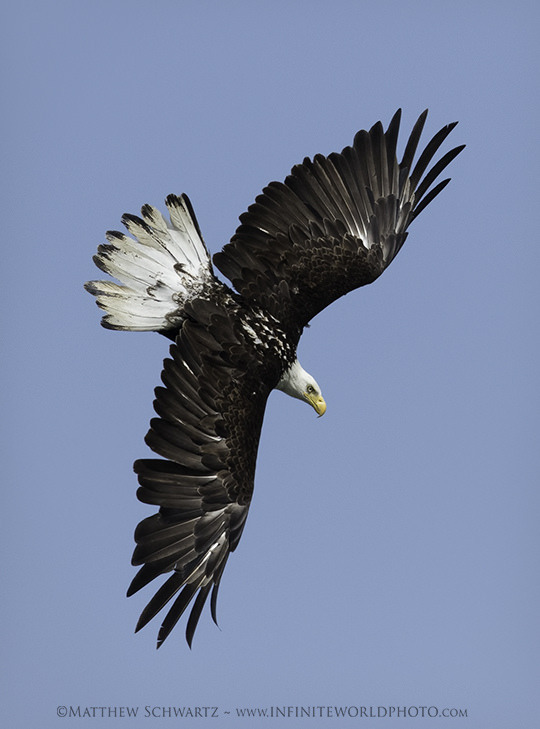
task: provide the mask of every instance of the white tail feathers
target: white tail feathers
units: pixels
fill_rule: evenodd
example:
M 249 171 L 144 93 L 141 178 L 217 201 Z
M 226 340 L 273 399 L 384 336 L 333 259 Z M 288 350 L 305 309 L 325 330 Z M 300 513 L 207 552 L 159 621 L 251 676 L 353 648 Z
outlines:
M 183 318 L 182 311 L 185 301 L 198 295 L 214 281 L 210 258 L 187 196 L 168 195 L 166 205 L 170 215 L 170 224 L 156 208 L 146 204 L 141 208 L 142 218 L 127 214 L 123 216 L 122 221 L 133 238 L 115 231 L 107 232 L 108 243 L 99 246 L 94 261 L 101 270 L 117 279 L 120 283 L 109 281 L 89 281 L 84 287 L 96 297 L 97 303 L 106 313 L 101 322 L 105 328 L 136 331 L 156 331 L 178 327 Z

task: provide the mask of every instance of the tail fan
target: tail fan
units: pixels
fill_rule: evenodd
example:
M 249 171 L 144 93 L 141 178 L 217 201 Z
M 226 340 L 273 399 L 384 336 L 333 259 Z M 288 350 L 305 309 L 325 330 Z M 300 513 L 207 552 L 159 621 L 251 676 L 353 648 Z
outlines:
M 204 293 L 215 281 L 210 259 L 189 199 L 186 195 L 169 195 L 165 202 L 170 215 L 169 223 L 155 207 L 144 205 L 141 210 L 142 218 L 129 214 L 123 216 L 122 221 L 132 237 L 116 231 L 108 231 L 107 236 L 108 243 L 99 246 L 94 261 L 99 268 L 120 282 L 105 280 L 87 282 L 84 288 L 96 297 L 96 302 L 106 313 L 101 322 L 105 328 L 134 331 L 159 331 L 176 330 L 183 320 L 183 307 L 187 301 Z

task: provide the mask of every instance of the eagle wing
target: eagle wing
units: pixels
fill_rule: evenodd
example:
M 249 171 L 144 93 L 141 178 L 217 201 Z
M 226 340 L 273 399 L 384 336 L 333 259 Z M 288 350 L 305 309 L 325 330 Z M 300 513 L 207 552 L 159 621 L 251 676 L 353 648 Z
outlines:
M 186 306 L 187 318 L 170 350 L 171 358 L 165 360 L 162 375 L 163 387 L 157 387 L 154 405 L 158 417 L 152 420 L 146 441 L 153 451 L 167 459 L 143 459 L 135 462 L 140 487 L 137 496 L 143 502 L 159 506 L 159 512 L 140 522 L 135 533 L 136 546 L 132 564 L 142 565 L 128 591 L 129 596 L 163 573 L 171 573 L 144 610 L 137 625 L 138 631 L 175 597 L 158 634 L 158 648 L 194 598 L 185 636 L 190 644 L 202 609 L 211 590 L 211 613 L 216 621 L 216 599 L 221 577 L 229 555 L 236 548 L 244 527 L 252 494 L 257 450 L 266 402 L 271 388 L 268 378 L 268 362 L 263 365 L 262 356 L 252 347 L 233 306 L 225 307 L 208 300 L 195 299 Z
M 284 183 L 272 182 L 240 218 L 241 223 L 231 241 L 213 259 L 216 266 L 231 280 L 237 291 L 249 301 L 270 312 L 291 332 L 299 333 L 312 317 L 339 297 L 356 288 L 373 282 L 392 261 L 405 241 L 409 224 L 448 183 L 446 179 L 432 186 L 438 176 L 465 146 L 459 146 L 446 153 L 428 170 L 434 156 L 457 122 L 444 127 L 431 139 L 413 167 L 413 162 L 428 111 L 422 113 L 410 134 L 401 162 L 397 162 L 396 149 L 401 113 L 398 109 L 385 133 L 380 121 L 368 131 L 357 132 L 352 146 L 326 157 L 318 155 L 294 167 Z

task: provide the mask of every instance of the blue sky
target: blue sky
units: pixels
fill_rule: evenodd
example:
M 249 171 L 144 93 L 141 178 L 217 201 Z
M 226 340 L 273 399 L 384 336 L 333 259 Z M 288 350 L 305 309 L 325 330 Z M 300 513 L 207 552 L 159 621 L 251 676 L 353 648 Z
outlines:
M 73 727 L 84 720 L 57 717 L 56 706 L 140 707 L 136 719 L 93 719 L 98 725 L 161 726 L 176 720 L 144 717 L 144 707 L 218 706 L 222 726 L 268 726 L 269 719 L 235 719 L 236 708 L 282 706 L 423 706 L 467 710 L 468 716 L 448 724 L 486 729 L 536 726 L 538 673 L 538 263 L 538 7 L 534 2 L 283 2 L 98 1 L 94 2 L 24 2 L 4 8 L 3 53 L 4 282 L 2 287 L 4 394 L 3 657 L 3 717 L 9 727 Z M 451 167 L 452 184 L 414 223 L 402 253 L 378 282 L 337 302 L 316 319 L 301 341 L 300 359 L 322 386 L 329 408 L 324 418 L 277 392 L 270 398 L 260 447 L 254 500 L 241 544 L 227 565 L 219 600 L 220 630 L 204 611 L 191 652 L 183 639 L 183 622 L 159 651 L 154 650 L 157 622 L 135 636 L 132 630 L 151 590 L 126 600 L 134 526 L 152 510 L 136 501 L 132 461 L 149 453 L 143 442 L 167 342 L 156 335 L 111 333 L 99 327 L 99 312 L 81 284 L 97 275 L 91 259 L 106 230 L 120 227 L 120 215 L 149 202 L 160 206 L 167 193 L 189 193 L 209 249 L 214 253 L 230 238 L 241 214 L 268 181 L 283 178 L 302 157 L 339 150 L 379 118 L 386 124 L 401 105 L 405 132 L 424 108 L 429 107 L 428 134 L 458 118 L 451 142 L 468 146 Z M 361 726 L 400 727 L 398 717 L 359 720 Z M 327 718 L 317 726 L 349 725 L 355 720 Z M 273 725 L 305 724 L 309 719 L 273 719 Z M 183 719 L 182 726 L 201 726 L 211 719 Z M 439 726 L 437 719 L 423 718 L 415 726 Z

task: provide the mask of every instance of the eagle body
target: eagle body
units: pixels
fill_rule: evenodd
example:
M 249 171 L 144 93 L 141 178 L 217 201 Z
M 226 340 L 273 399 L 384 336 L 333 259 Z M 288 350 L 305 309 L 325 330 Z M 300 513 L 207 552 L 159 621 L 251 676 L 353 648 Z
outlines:
M 137 631 L 168 605 L 158 636 L 158 648 L 191 603 L 185 634 L 190 645 L 203 607 L 210 594 L 211 615 L 216 622 L 217 592 L 228 557 L 238 546 L 251 501 L 259 440 L 268 397 L 274 388 L 309 403 L 320 417 L 327 410 L 319 385 L 299 364 L 296 352 L 301 333 L 315 315 L 339 297 L 378 278 L 404 245 L 409 224 L 450 181 L 434 182 L 464 146 L 453 148 L 430 167 L 435 154 L 456 124 L 444 126 L 413 162 L 427 112 L 420 116 L 409 137 L 400 163 L 396 152 L 400 115 L 397 111 L 385 132 L 380 122 L 355 136 L 353 145 L 326 157 L 318 155 L 294 167 L 284 183 L 271 182 L 240 218 L 240 225 L 230 242 L 212 258 L 215 266 L 231 281 L 233 289 L 217 279 L 189 198 L 184 195 L 166 197 L 169 221 L 155 208 L 144 204 L 140 217 L 127 214 L 122 219 L 130 236 L 112 230 L 94 258 L 96 266 L 117 280 L 91 281 L 85 285 L 106 313 L 101 322 L 107 329 L 160 332 L 172 342 L 154 398 L 155 416 L 145 441 L 159 458 L 143 458 L 133 464 L 139 480 L 138 499 L 160 509 L 137 525 L 132 563 L 140 567 L 128 590 L 129 596 L 164 574 L 166 578 L 140 616 Z

